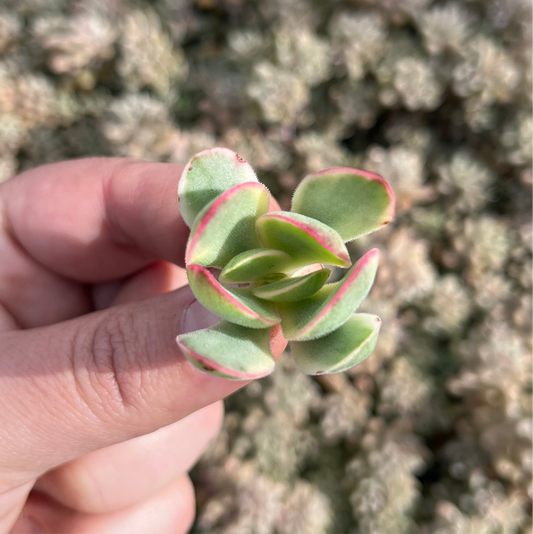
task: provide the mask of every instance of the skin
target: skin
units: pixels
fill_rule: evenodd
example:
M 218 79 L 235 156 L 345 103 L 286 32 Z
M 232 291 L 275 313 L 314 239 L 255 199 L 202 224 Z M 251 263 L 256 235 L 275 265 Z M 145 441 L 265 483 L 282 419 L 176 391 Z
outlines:
M 222 399 L 244 385 L 201 373 L 184 358 L 175 342 L 176 334 L 211 325 L 214 319 L 196 301 L 187 285 L 182 263 L 189 231 L 179 214 L 176 192 L 182 169 L 174 165 L 105 158 L 94 158 L 53 164 L 30 170 L 0 186 L 0 533 L 138 533 L 151 532 L 180 534 L 188 531 L 195 515 L 194 492 L 187 472 L 219 431 L 223 415 Z M 278 358 L 286 344 L 280 335 L 271 343 Z

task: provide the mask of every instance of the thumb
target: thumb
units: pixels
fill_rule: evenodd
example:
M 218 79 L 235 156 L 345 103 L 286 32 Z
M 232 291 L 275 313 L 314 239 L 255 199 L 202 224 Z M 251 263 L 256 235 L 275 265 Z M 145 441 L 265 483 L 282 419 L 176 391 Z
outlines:
M 151 299 L 115 307 L 51 326 L 3 334 L 0 340 L 0 429 L 0 473 L 12 473 L 18 481 L 33 478 L 48 469 L 94 450 L 150 432 L 179 420 L 187 415 L 228 395 L 243 385 L 200 372 L 184 358 L 175 341 L 177 334 L 209 326 L 218 320 L 197 302 L 189 288 L 185 287 Z

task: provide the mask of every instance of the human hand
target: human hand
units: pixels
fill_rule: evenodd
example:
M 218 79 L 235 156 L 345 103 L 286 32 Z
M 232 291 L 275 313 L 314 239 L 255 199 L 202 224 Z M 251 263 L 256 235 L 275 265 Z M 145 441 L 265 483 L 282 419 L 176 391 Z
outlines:
M 197 303 L 186 285 L 182 263 L 189 230 L 179 216 L 176 193 L 180 166 L 116 159 L 95 158 L 48 165 L 28 171 L 0 186 L 0 532 L 89 533 L 185 533 L 194 518 L 194 494 L 187 472 L 220 428 L 223 410 L 221 399 L 244 385 L 208 375 L 195 369 L 181 354 L 174 340 L 177 334 L 212 325 L 217 319 Z M 277 358 L 286 346 L 281 336 L 272 340 L 273 353 Z

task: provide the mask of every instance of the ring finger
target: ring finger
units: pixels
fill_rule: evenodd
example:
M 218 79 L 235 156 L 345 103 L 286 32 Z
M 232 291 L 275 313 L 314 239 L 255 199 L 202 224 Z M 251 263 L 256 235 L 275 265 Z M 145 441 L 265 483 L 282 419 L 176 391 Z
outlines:
M 89 514 L 76 512 L 53 501 L 44 495 L 35 493 L 30 496 L 23 515 L 12 530 L 12 534 L 45 533 L 80 534 L 142 534 L 155 531 L 159 534 L 185 534 L 191 527 L 195 512 L 194 490 L 188 475 L 182 475 L 163 490 L 145 501 L 114 512 L 99 514 Z

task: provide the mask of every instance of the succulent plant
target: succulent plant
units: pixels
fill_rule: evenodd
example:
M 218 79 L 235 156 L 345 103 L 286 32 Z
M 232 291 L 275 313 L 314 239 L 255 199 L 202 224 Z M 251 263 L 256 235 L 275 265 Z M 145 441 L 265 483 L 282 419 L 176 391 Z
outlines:
M 344 371 L 365 359 L 374 349 L 381 323 L 378 316 L 355 312 L 371 288 L 377 271 L 379 251 L 373 248 L 352 266 L 345 243 L 374 231 L 388 224 L 394 217 L 394 197 L 388 183 L 376 174 L 343 167 L 329 169 L 306 176 L 295 191 L 290 212 L 269 210 L 271 199 L 268 189 L 259 182 L 251 166 L 234 152 L 224 148 L 214 148 L 196 154 L 185 167 L 179 185 L 178 196 L 181 215 L 191 230 L 186 251 L 186 267 L 190 287 L 200 303 L 222 319 L 213 327 L 179 335 L 177 341 L 184 355 L 199 369 L 228 379 L 247 380 L 266 376 L 273 370 L 275 362 L 270 349 L 270 340 L 281 332 L 290 343 L 293 359 L 304 373 L 314 375 Z M 349 268 L 340 281 L 327 284 L 331 270 L 323 265 Z

